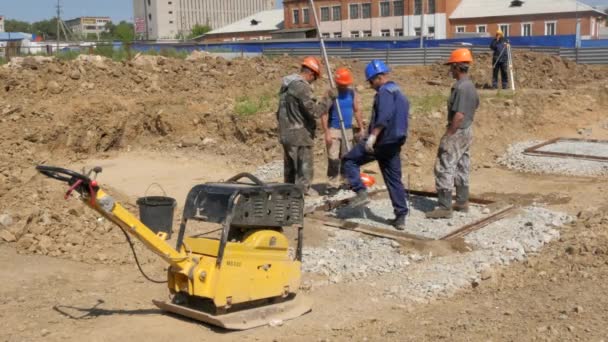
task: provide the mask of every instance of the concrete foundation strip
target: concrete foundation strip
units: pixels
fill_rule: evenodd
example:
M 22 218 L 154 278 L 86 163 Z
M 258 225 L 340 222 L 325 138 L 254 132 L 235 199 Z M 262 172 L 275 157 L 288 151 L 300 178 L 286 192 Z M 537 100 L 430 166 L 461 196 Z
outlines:
M 450 240 L 463 237 L 475 231 L 479 230 L 492 223 L 500 220 L 514 213 L 517 207 L 513 206 L 509 206 L 491 215 L 474 222 L 466 225 L 440 238 L 439 240 Z
M 528 148 L 522 152 L 526 155 L 555 157 L 562 158 L 581 159 L 595 161 L 608 162 L 608 157 L 595 156 L 591 155 L 576 154 L 556 152 L 546 151 L 539 151 L 540 148 L 563 141 L 581 142 L 596 143 L 603 143 L 608 144 L 608 140 L 587 139 L 571 138 L 561 138 L 561 137 L 546 141 L 542 143 Z

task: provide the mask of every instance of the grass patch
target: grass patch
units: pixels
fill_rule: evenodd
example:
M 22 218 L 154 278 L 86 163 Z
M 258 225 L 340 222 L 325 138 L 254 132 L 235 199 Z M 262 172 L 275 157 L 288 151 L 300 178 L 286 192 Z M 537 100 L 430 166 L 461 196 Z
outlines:
M 413 113 L 430 113 L 444 110 L 448 99 L 446 94 L 440 93 L 434 93 L 429 95 L 421 96 L 416 96 L 410 97 L 410 111 Z
M 257 98 L 253 98 L 246 96 L 237 98 L 237 101 L 235 107 L 235 113 L 240 116 L 250 116 L 255 115 L 259 113 L 267 112 L 272 110 L 271 96 L 267 95 L 263 95 Z
M 68 50 L 66 51 L 60 51 L 58 55 L 57 53 L 57 58 L 60 60 L 73 60 L 77 58 L 81 53 L 78 51 L 74 51 Z
M 4 57 L 0 57 L 0 65 L 3 65 L 7 63 L 7 61 Z
M 183 50 L 184 51 L 179 51 L 173 48 L 162 48 L 159 53 L 161 56 L 169 58 L 181 59 L 185 59 L 189 54 L 187 51 Z

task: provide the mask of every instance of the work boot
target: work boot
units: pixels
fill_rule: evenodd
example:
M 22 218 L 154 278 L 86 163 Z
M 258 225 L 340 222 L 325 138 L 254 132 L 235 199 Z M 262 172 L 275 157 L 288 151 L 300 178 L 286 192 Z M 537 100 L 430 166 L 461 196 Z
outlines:
M 456 199 L 454 204 L 452 207 L 453 210 L 456 211 L 468 213 L 469 209 L 469 190 L 468 186 L 463 186 L 461 187 L 456 187 Z
M 408 216 L 404 214 L 396 217 L 392 222 L 393 227 L 398 230 L 401 231 L 405 230 L 406 226 L 406 216 Z
M 359 207 L 366 206 L 369 202 L 367 190 L 364 189 L 357 192 L 355 197 L 349 201 L 349 206 L 354 208 Z
M 452 209 L 452 194 L 450 190 L 439 190 L 438 193 L 438 206 L 432 211 L 426 213 L 426 218 L 433 219 L 451 219 L 453 214 Z

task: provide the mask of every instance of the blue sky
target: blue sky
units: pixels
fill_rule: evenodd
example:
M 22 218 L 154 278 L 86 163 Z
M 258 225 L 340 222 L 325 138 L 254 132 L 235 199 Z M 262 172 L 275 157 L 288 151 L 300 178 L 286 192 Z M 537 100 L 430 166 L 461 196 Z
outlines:
M 62 17 L 66 19 L 89 15 L 94 16 L 109 16 L 116 22 L 123 20 L 131 20 L 132 14 L 132 0 L 61 0 L 63 7 Z M 0 15 L 4 15 L 7 18 L 28 21 L 36 21 L 53 17 L 55 13 L 56 0 L 0 0 Z M 608 0 L 583 0 L 583 2 L 596 6 L 608 7 Z M 282 4 L 282 1 L 278 0 L 279 8 Z

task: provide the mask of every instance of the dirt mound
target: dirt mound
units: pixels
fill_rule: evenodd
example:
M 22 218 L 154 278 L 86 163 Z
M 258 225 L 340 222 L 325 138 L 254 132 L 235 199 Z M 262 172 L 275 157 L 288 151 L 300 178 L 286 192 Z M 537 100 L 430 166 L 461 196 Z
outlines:
M 535 52 L 515 50 L 513 51 L 514 71 L 517 89 L 553 89 L 560 90 L 571 89 L 575 86 L 605 79 L 608 75 L 606 68 L 577 64 L 571 60 Z M 475 62 L 471 71 L 471 77 L 480 88 L 490 87 L 492 79 L 492 54 L 491 52 L 475 55 Z M 445 77 L 446 67 L 438 63 L 432 66 L 429 80 L 432 84 L 445 86 L 449 84 Z

